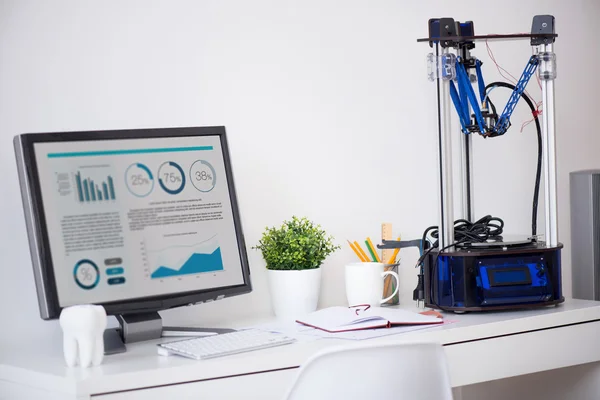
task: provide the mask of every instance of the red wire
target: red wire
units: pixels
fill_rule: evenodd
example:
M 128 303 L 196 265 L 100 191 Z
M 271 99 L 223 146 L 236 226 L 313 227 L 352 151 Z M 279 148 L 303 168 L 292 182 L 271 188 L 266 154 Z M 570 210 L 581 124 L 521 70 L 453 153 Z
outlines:
M 521 127 L 520 132 L 522 132 L 525 127 L 535 120 L 536 117 L 542 114 L 542 110 L 538 109 L 536 111 L 531 114 L 533 114 L 533 118 L 523 123 Z M 539 105 L 538 106 L 539 108 Z
M 489 45 L 488 40 L 486 40 L 486 48 L 489 56 L 492 61 L 495 65 L 497 67 L 498 71 L 503 78 L 512 82 L 512 83 L 516 83 L 517 79 L 509 72 L 503 68 L 498 64 L 492 51 Z M 504 75 L 502 71 L 503 71 L 510 76 L 510 78 L 505 75 Z
M 518 80 L 517 78 L 516 78 L 505 69 L 499 65 L 495 58 L 494 54 L 489 45 L 488 40 L 486 40 L 486 46 L 488 54 L 490 58 L 497 68 L 501 76 L 505 79 L 512 82 L 515 86 Z M 533 99 L 533 98 L 526 89 L 525 92 L 529 97 Z M 503 74 L 503 72 L 504 72 L 511 77 L 510 78 Z
M 488 40 L 485 41 L 487 51 L 490 58 L 495 65 L 500 75 L 505 79 L 512 82 L 513 84 L 517 84 L 517 79 L 505 69 L 499 65 L 495 58 L 494 54 L 489 45 Z M 542 102 L 535 102 L 536 106 L 536 110 L 533 114 L 533 118 L 529 120 L 524 122 L 521 127 L 520 132 L 522 132 L 525 127 L 535 120 L 535 117 L 542 114 L 541 106 Z M 541 91 L 541 82 L 538 75 L 535 73 L 537 83 Z M 527 96 L 534 100 L 530 93 L 526 90 L 524 90 Z M 506 73 L 509 77 L 503 74 Z

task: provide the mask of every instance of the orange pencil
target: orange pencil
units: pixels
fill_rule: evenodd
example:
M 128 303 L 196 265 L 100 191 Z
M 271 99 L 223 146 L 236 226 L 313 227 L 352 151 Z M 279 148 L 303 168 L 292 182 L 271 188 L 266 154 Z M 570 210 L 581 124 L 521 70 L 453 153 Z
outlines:
M 361 247 L 357 241 L 354 241 L 354 245 L 359 251 L 365 261 L 363 262 L 367 262 L 369 261 L 369 257 L 367 255 Z
M 389 275 L 386 279 L 384 289 L 384 295 L 388 297 L 389 289 L 389 288 L 392 282 L 392 279 Z M 396 249 L 395 249 L 393 254 L 390 258 L 387 264 L 394 264 L 395 261 L 400 249 L 398 248 Z M 386 270 L 393 270 L 393 267 L 389 266 Z M 397 241 L 399 241 L 402 239 L 398 236 Z
M 400 250 L 398 247 L 397 249 L 395 249 L 393 254 L 388 261 L 387 264 L 394 264 L 397 256 Z M 400 241 L 400 237 L 398 237 L 397 241 Z
M 363 257 L 359 251 L 354 245 L 354 244 L 347 240 L 349 245 L 361 261 L 364 262 L 366 261 Z

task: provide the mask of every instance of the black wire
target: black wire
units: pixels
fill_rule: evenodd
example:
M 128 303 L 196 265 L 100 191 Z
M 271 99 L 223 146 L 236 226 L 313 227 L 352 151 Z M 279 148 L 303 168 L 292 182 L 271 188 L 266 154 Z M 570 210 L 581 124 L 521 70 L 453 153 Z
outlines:
M 538 116 L 537 109 L 532 101 L 526 93 L 522 92 L 520 95 L 528 105 L 532 112 L 536 126 L 538 143 L 538 155 L 536 173 L 534 192 L 532 210 L 532 235 L 534 238 L 537 234 L 537 213 L 538 205 L 541 174 L 542 160 L 542 142 L 541 127 Z M 495 82 L 488 84 L 485 88 L 485 92 L 494 87 L 503 87 L 509 89 L 516 90 L 515 86 L 509 83 L 503 82 Z M 494 111 L 495 112 L 495 107 L 488 96 L 488 102 Z
M 490 239 L 497 240 L 502 240 L 504 221 L 500 218 L 487 215 L 474 222 L 463 219 L 456 220 L 454 223 L 454 229 L 455 243 L 449 245 L 439 250 L 440 252 L 450 247 L 467 242 L 476 243 L 485 242 Z M 421 265 L 423 261 L 431 251 L 439 246 L 439 234 L 437 226 L 430 226 L 424 232 L 422 239 L 423 243 L 427 243 L 428 234 L 435 239 L 427 250 L 418 260 L 416 266 Z
M 503 231 L 504 223 L 502 219 L 488 215 L 487 215 L 473 223 L 467 220 L 463 219 L 456 220 L 454 224 L 454 235 L 457 242 L 484 242 L 490 239 L 502 239 L 501 235 Z M 438 239 L 438 230 L 436 229 L 431 231 L 431 236 L 436 239 Z
M 487 102 L 491 108 L 493 114 L 497 115 L 497 111 L 495 106 L 494 104 L 488 96 L 486 102 L 487 100 Z
M 497 111 L 495 106 L 494 104 L 489 97 L 488 97 L 486 101 L 490 105 L 492 113 L 496 115 L 497 115 Z

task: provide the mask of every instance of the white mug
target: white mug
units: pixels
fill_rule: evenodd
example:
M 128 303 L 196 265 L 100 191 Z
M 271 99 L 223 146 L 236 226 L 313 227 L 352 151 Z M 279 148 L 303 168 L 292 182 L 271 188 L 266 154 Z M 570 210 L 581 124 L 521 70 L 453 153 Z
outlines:
M 354 263 L 346 265 L 345 270 L 345 281 L 346 293 L 349 306 L 362 305 L 362 304 L 374 306 L 378 306 L 390 300 L 398 293 L 399 287 L 399 278 L 397 273 L 393 271 L 384 271 L 385 264 L 373 262 L 363 262 L 359 263 Z M 384 280 L 387 275 L 392 275 L 396 281 L 395 291 L 389 297 L 382 299 L 384 286 Z

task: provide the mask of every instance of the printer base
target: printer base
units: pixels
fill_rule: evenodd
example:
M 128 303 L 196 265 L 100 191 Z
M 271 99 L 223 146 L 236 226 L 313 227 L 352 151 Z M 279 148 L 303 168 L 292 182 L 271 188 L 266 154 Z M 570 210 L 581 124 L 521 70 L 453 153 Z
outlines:
M 561 285 L 561 269 L 560 256 L 562 244 L 555 247 L 546 247 L 544 243 L 533 243 L 525 246 L 477 249 L 460 249 L 439 253 L 435 250 L 430 252 L 425 260 L 424 271 L 425 303 L 427 307 L 448 311 L 467 312 L 481 312 L 546 307 L 564 302 Z

